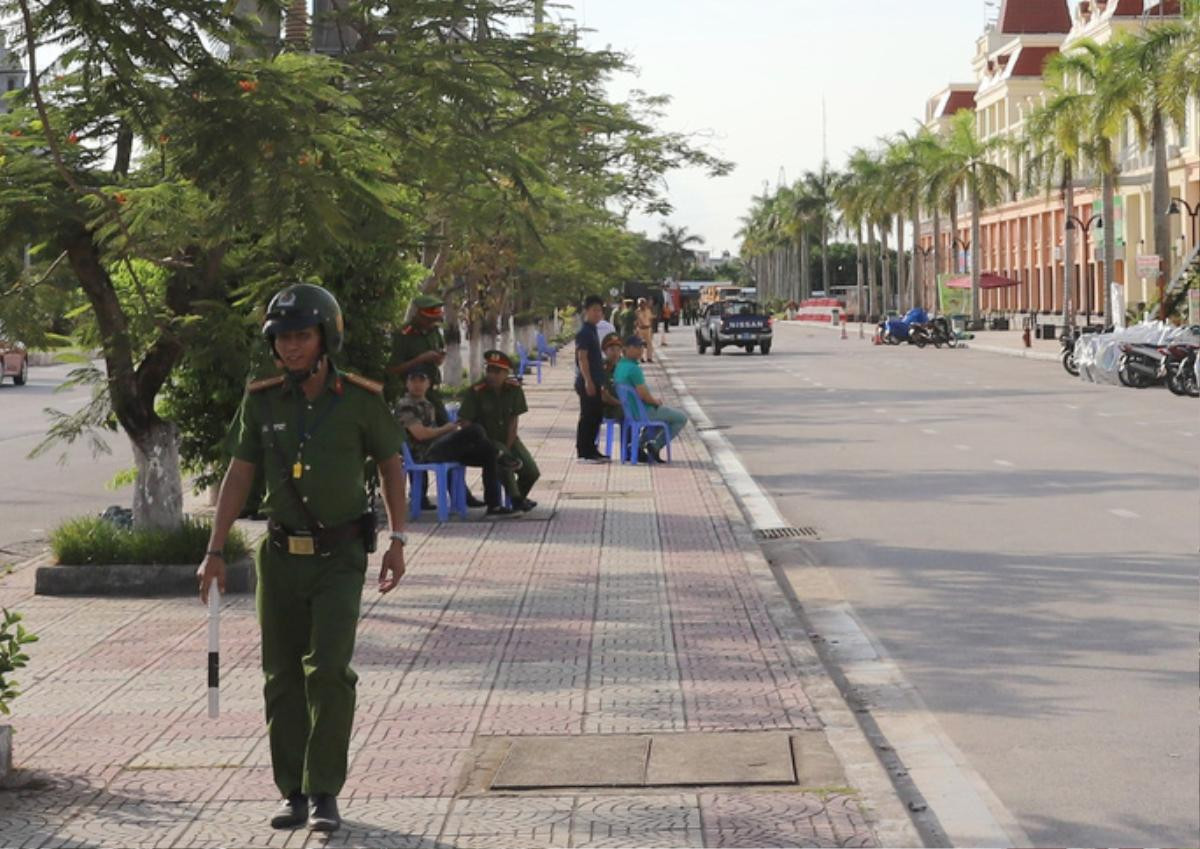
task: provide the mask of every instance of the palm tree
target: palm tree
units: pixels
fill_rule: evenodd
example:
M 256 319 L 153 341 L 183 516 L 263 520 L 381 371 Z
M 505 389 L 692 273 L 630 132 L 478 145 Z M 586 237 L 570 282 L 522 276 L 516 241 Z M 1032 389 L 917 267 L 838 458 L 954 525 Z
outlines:
M 1064 203 L 1064 220 L 1075 212 L 1075 183 L 1080 157 L 1092 159 L 1091 140 L 1086 134 L 1088 116 L 1086 96 L 1070 84 L 1065 76 L 1060 55 L 1051 60 L 1046 70 L 1047 87 L 1045 100 L 1029 114 L 1023 141 L 1026 153 L 1025 185 L 1030 191 L 1041 185 L 1048 193 L 1057 187 L 1061 191 Z M 1075 227 L 1065 228 L 1064 249 L 1063 313 L 1065 326 L 1069 332 L 1074 324 L 1073 298 L 1075 263 Z M 1088 260 L 1084 257 L 1084 269 Z
M 1065 55 L 1059 60 L 1063 73 L 1080 83 L 1087 111 L 1087 134 L 1092 142 L 1087 146 L 1088 160 L 1101 174 L 1102 202 L 1101 224 L 1104 230 L 1104 315 L 1106 325 L 1113 322 L 1112 290 L 1114 281 L 1115 255 L 1115 188 L 1120 169 L 1117 145 L 1122 130 L 1141 85 L 1127 70 L 1124 45 L 1125 39 L 1119 38 L 1102 46 L 1091 40 L 1083 40 L 1072 53 Z
M 1169 119 L 1179 127 L 1185 127 L 1189 86 L 1174 85 L 1167 71 L 1170 59 L 1180 44 L 1186 42 L 1189 24 L 1183 20 L 1153 25 L 1135 38 L 1120 43 L 1118 55 L 1123 71 L 1137 85 L 1130 93 L 1134 98 L 1125 105 L 1137 131 L 1139 142 L 1150 147 L 1153 153 L 1151 200 L 1153 231 L 1152 252 L 1164 257 L 1169 253 L 1170 229 L 1168 210 L 1170 195 L 1166 142 L 1166 126 Z M 1200 26 L 1200 15 L 1193 14 L 1191 27 Z M 1193 80 L 1192 88 L 1200 84 Z
M 705 244 L 703 237 L 688 232 L 686 227 L 673 227 L 668 224 L 664 224 L 658 240 L 663 249 L 666 259 L 666 267 L 674 280 L 680 280 L 694 259 L 694 255 L 688 246 Z
M 828 246 L 831 224 L 835 215 L 835 195 L 840 176 L 828 168 L 828 163 L 823 163 L 818 172 L 807 171 L 800 180 L 809 203 L 810 219 L 815 222 L 819 230 L 822 262 L 822 287 L 827 294 L 831 292 L 830 261 Z
M 864 294 L 865 271 L 864 267 L 863 230 L 868 196 L 866 179 L 863 173 L 866 169 L 865 161 L 870 157 L 867 153 L 859 149 L 852 156 L 845 172 L 835 190 L 835 199 L 841 211 L 841 220 L 844 227 L 855 239 L 856 257 L 857 312 L 861 323 L 864 316 L 868 314 L 867 303 Z
M 308 4 L 307 0 L 289 0 L 287 7 L 285 27 L 285 40 L 289 47 L 296 50 L 307 50 L 310 43 L 309 38 L 309 25 Z
M 1014 187 L 1014 178 L 1006 169 L 992 161 L 993 155 L 1006 144 L 1002 137 L 993 137 L 986 140 L 980 139 L 976 128 L 976 114 L 963 110 L 954 117 L 948 142 L 948 148 L 957 160 L 957 171 L 949 175 L 950 183 L 966 185 L 971 201 L 971 233 L 972 321 L 980 320 L 980 221 L 983 204 L 996 204 Z

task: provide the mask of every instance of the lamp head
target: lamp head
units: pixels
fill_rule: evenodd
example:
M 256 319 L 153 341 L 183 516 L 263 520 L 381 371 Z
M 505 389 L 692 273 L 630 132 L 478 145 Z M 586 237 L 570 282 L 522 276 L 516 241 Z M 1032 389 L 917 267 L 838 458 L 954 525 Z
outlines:
M 1170 204 L 1166 212 L 1167 215 L 1176 216 L 1180 215 L 1181 213 L 1180 207 L 1178 201 L 1173 199 Z

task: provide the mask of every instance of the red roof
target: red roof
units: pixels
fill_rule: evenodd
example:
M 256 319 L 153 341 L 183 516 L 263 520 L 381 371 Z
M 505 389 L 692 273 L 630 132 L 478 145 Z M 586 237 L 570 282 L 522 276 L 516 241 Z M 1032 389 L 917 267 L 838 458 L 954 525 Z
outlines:
M 1057 48 L 1049 47 L 1021 47 L 1011 73 L 1012 77 L 1041 77 L 1044 71 L 1044 67 L 1051 57 L 1059 52 Z
M 956 90 L 951 92 L 940 117 L 948 116 L 952 116 L 963 110 L 974 110 L 976 101 L 975 92 L 971 91 Z
M 1004 0 L 999 19 L 999 32 L 1009 34 L 1069 33 L 1072 24 L 1067 0 Z M 1134 0 L 1140 4 L 1141 0 Z
M 1144 0 L 1116 0 L 1115 4 L 1116 8 L 1113 13 L 1114 16 L 1127 17 L 1139 17 L 1143 14 Z

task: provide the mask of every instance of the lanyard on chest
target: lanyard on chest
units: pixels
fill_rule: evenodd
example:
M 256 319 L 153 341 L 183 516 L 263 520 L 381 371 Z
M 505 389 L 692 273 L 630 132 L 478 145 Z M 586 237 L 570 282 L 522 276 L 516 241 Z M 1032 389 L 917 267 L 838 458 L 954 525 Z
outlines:
M 306 397 L 300 392 L 297 402 L 297 444 L 296 459 L 292 467 L 292 477 L 298 480 L 303 476 L 304 468 L 303 456 L 307 443 L 317 432 L 321 425 L 325 423 L 330 415 L 337 406 L 341 399 L 340 395 L 334 393 L 324 409 L 319 412 L 309 428 L 307 421 L 306 409 L 308 406 Z

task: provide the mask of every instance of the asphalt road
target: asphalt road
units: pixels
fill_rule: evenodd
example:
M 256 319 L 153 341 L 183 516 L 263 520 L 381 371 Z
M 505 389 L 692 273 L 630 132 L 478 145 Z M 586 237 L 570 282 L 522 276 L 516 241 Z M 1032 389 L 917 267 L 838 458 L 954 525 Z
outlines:
M 698 356 L 688 330 L 670 335 L 669 361 L 790 524 L 817 528 L 822 541 L 792 543 L 829 570 L 854 615 L 915 687 L 943 730 L 1035 845 L 1143 846 L 1196 845 L 1200 837 L 1200 736 L 1196 721 L 1196 635 L 1200 533 L 1200 403 L 1165 392 L 1083 384 L 1054 364 L 967 351 L 879 347 L 823 329 L 780 326 L 771 356 L 738 352 Z
M 54 448 L 37 459 L 27 459 L 30 452 L 42 441 L 51 421 L 45 412 L 46 407 L 72 413 L 82 407 L 91 396 L 87 387 L 56 391 L 74 366 L 30 367 L 28 384 L 19 388 L 4 380 L 0 386 L 0 564 L 37 553 L 49 531 L 65 518 L 98 513 L 111 504 L 130 505 L 131 489 L 111 491 L 104 487 L 117 473 L 134 465 L 129 444 L 123 434 L 106 434 L 106 441 L 112 453 L 94 457 L 86 444 Z

